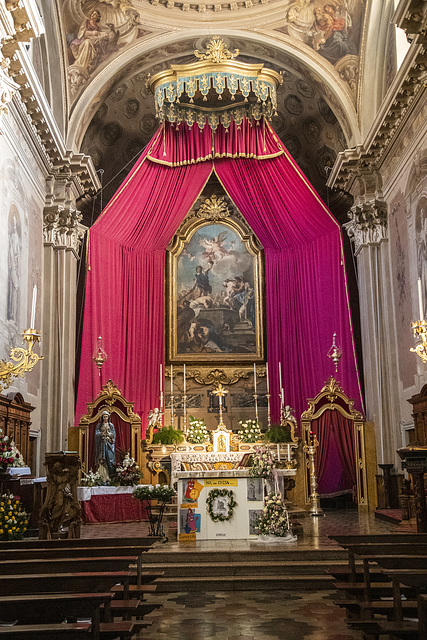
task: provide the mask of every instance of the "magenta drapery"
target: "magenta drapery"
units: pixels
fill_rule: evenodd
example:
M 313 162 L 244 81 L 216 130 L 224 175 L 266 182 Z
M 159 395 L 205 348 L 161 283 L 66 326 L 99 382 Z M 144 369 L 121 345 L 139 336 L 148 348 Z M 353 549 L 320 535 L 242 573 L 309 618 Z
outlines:
M 101 333 L 108 358 L 102 370 L 103 382 L 111 377 L 128 400 L 135 402 L 135 409 L 145 424 L 148 411 L 159 403 L 159 364 L 164 361 L 165 314 L 164 309 L 164 276 L 166 247 L 203 188 L 212 170 L 216 172 L 225 189 L 258 237 L 265 250 L 267 349 L 271 384 L 273 421 L 278 419 L 278 362 L 283 365 L 285 401 L 296 409 L 298 416 L 306 407 L 306 399 L 317 394 L 333 370 L 326 354 L 331 344 L 333 332 L 337 332 L 343 351 L 339 379 L 348 396 L 355 398 L 358 409 L 362 409 L 343 261 L 341 230 L 270 127 L 246 123 L 239 129 L 233 125 L 227 134 L 221 125 L 214 133 L 207 125 L 202 131 L 196 125 L 191 129 L 182 123 L 177 130 L 169 125 L 159 130 L 125 181 L 90 231 L 86 296 L 76 419 L 86 412 L 86 404 L 99 393 L 99 377 L 91 359 L 97 336 Z M 203 156 L 210 148 L 211 157 L 202 161 Z
M 354 445 L 354 423 L 336 410 L 326 410 L 322 415 L 311 423 L 311 427 L 319 442 L 315 460 L 319 495 L 327 495 L 336 494 L 348 490 L 355 491 L 357 481 L 356 474 L 356 461 Z

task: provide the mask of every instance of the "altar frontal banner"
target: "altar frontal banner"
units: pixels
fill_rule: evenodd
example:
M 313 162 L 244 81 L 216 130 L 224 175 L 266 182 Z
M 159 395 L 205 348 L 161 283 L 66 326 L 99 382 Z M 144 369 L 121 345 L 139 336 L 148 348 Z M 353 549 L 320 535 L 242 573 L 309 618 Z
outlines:
M 205 479 L 204 481 L 205 487 L 231 486 L 238 486 L 238 479 L 236 478 L 227 478 L 223 479 Z

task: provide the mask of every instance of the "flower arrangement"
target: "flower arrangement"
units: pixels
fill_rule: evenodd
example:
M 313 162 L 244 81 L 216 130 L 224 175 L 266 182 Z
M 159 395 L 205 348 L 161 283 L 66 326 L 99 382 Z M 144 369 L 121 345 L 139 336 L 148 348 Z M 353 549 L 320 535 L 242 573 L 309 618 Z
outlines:
M 164 427 L 160 429 L 153 436 L 152 444 L 171 445 L 181 443 L 184 439 L 183 435 L 181 431 L 170 426 L 168 427 Z
M 28 515 L 22 506 L 21 502 L 19 497 L 13 496 L 13 494 L 9 493 L 0 496 L 0 540 L 17 540 L 22 539 L 27 528 L 28 524 Z
M 134 458 L 130 456 L 128 451 L 122 459 L 120 463 L 116 465 L 114 473 L 111 479 L 111 484 L 121 486 L 132 486 L 138 484 L 141 476 L 141 471 Z
M 268 448 L 264 447 L 255 447 L 254 452 L 252 456 L 252 465 L 249 470 L 249 474 L 253 477 L 260 477 L 265 479 L 271 481 L 272 477 L 272 472 L 275 467 L 275 465 L 272 453 Z
M 261 427 L 257 420 L 252 419 L 248 419 L 244 421 L 240 420 L 239 424 L 242 428 L 237 432 L 243 443 L 257 442 L 262 438 Z
M 105 484 L 99 473 L 91 470 L 86 473 L 83 472 L 82 477 L 80 482 L 80 486 L 91 487 L 97 486 L 101 486 Z
M 133 492 L 133 497 L 142 501 L 145 500 L 158 500 L 162 502 L 166 502 L 170 501 L 172 497 L 176 495 L 175 489 L 165 485 L 159 485 L 155 486 L 149 485 L 151 486 L 144 486 L 136 488 Z
M 208 513 L 212 521 L 219 521 L 221 522 L 228 521 L 232 518 L 234 509 L 237 505 L 233 490 L 221 489 L 214 489 L 210 491 L 206 500 L 206 505 Z M 224 513 L 217 508 L 215 510 L 216 503 L 222 498 Z
M 17 456 L 13 449 L 12 444 L 8 436 L 4 436 L 2 431 L 0 428 L 0 467 L 5 469 L 9 466 L 13 465 L 14 461 L 18 458 L 19 460 L 19 451 Z
M 287 537 L 290 531 L 289 516 L 285 505 L 280 495 L 274 493 L 270 493 L 265 497 L 263 510 L 255 527 L 255 532 L 261 536 L 266 536 Z
M 209 440 L 209 433 L 203 420 L 198 420 L 194 417 L 190 415 L 189 420 L 190 425 L 187 436 L 187 441 L 192 444 L 203 444 Z
M 10 445 L 12 449 L 12 455 L 14 459 L 12 463 L 12 467 L 25 467 L 26 465 L 23 456 L 17 447 L 14 441 L 10 440 Z

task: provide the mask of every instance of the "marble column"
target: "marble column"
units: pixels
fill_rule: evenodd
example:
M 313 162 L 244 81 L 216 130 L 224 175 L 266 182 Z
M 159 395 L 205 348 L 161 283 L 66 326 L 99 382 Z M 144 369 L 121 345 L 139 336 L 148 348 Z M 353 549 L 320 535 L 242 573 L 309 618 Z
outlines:
M 364 196 L 352 208 L 349 213 L 350 222 L 344 225 L 353 243 L 357 263 L 363 356 L 366 409 L 366 419 L 375 422 L 377 457 L 379 463 L 390 463 L 395 461 L 395 451 L 401 444 L 397 437 L 397 427 L 400 417 L 398 400 L 399 396 L 396 355 L 393 340 L 393 308 L 388 247 L 388 216 L 386 203 L 381 200 Z
M 79 250 L 86 228 L 80 224 L 81 214 L 76 209 L 73 201 L 61 199 L 44 208 L 44 243 L 43 294 L 43 330 L 42 341 L 44 353 L 41 421 L 45 435 L 41 454 L 43 459 L 44 453 L 65 450 L 67 446 L 68 427 L 74 425 L 74 392 L 76 337 L 76 287 Z

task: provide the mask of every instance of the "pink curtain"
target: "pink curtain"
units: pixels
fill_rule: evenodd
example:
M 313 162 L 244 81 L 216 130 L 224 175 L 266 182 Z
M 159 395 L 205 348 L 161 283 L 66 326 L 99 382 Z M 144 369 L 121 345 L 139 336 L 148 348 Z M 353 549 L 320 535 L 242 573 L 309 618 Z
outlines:
M 245 121 L 240 128 L 233 125 L 227 133 L 221 126 L 214 132 L 207 126 L 202 130 L 181 124 L 177 131 L 171 126 L 159 129 L 143 155 L 90 231 L 87 283 L 76 419 L 86 412 L 86 404 L 98 394 L 100 386 L 98 374 L 91 359 L 98 335 L 102 335 L 108 358 L 102 370 L 103 380 L 112 379 L 127 399 L 135 402 L 135 409 L 145 425 L 148 411 L 159 403 L 159 364 L 164 361 L 164 340 L 165 328 L 164 295 L 165 249 L 204 186 L 213 168 L 227 191 L 264 246 L 266 271 L 267 356 L 270 370 L 273 421 L 278 419 L 278 361 L 283 362 L 285 401 L 296 409 L 298 416 L 306 407 L 306 398 L 315 396 L 333 371 L 332 363 L 326 357 L 334 330 L 338 334 L 343 350 L 339 379 L 348 396 L 355 398 L 357 407 L 362 409 L 347 293 L 340 228 L 268 125 L 251 125 Z M 211 157 L 203 162 L 201 153 Z
M 269 368 L 272 373 L 272 421 L 279 420 L 278 366 L 282 362 L 285 402 L 295 408 L 299 416 L 307 407 L 307 398 L 316 396 L 334 369 L 326 355 L 332 342 L 332 333 L 337 332 L 343 350 L 339 378 L 349 397 L 360 399 L 350 312 L 348 304 L 345 269 L 343 260 L 341 231 L 338 224 L 294 165 L 288 155 L 278 158 L 261 160 L 249 159 L 223 160 L 215 162 L 215 170 L 225 188 L 262 243 L 265 254 L 267 323 L 267 347 Z
M 348 490 L 354 490 L 356 486 L 356 460 L 354 446 L 354 422 L 346 418 L 336 410 L 327 410 L 317 419 L 312 422 L 312 430 L 319 440 L 319 445 L 315 459 L 319 494 L 324 495 L 337 493 Z
M 99 394 L 100 380 L 91 357 L 99 334 L 108 357 L 102 369 L 102 382 L 112 378 L 126 399 L 135 402 L 135 410 L 144 420 L 150 409 L 158 405 L 159 387 L 159 364 L 164 361 L 164 335 L 165 331 L 164 286 L 165 249 L 180 223 L 195 201 L 211 173 L 211 164 L 171 168 L 140 160 L 124 190 L 116 194 L 90 232 L 90 238 L 80 373 L 76 415 L 77 419 L 86 412 L 86 404 Z

